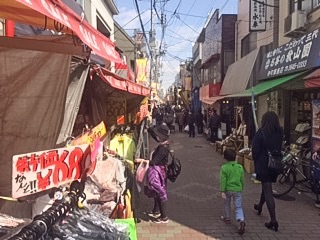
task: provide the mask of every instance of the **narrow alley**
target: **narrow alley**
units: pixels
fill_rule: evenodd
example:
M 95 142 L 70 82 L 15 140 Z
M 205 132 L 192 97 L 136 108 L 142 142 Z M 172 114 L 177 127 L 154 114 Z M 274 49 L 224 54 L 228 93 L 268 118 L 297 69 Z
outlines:
M 144 212 L 152 209 L 153 201 L 140 194 L 140 206 L 139 215 L 141 222 L 137 223 L 138 240 L 188 240 L 195 239 L 199 240 L 206 239 L 297 239 L 319 239 L 320 234 L 319 223 L 320 218 L 318 209 L 314 207 L 314 200 L 315 196 L 311 194 L 300 194 L 296 191 L 292 191 L 284 200 L 276 200 L 276 211 L 278 216 L 279 226 L 279 232 L 274 232 L 264 227 L 264 223 L 269 221 L 268 213 L 265 205 L 261 216 L 258 216 L 253 209 L 253 204 L 258 200 L 260 193 L 260 185 L 251 181 L 251 175 L 246 173 L 246 184 L 243 196 L 243 204 L 246 222 L 246 231 L 243 236 L 239 236 L 237 232 L 237 227 L 234 218 L 231 225 L 225 225 L 220 219 L 223 209 L 223 204 L 219 189 L 219 172 L 220 166 L 224 161 L 221 154 L 215 151 L 215 148 L 209 144 L 203 136 L 198 136 L 190 139 L 186 133 L 179 133 L 177 132 L 170 135 L 171 143 L 171 148 L 175 150 L 175 155 L 182 161 L 182 172 L 175 183 L 168 182 L 169 208 L 168 213 L 170 221 L 166 224 L 158 224 L 152 223 Z M 152 139 L 150 144 L 156 144 Z

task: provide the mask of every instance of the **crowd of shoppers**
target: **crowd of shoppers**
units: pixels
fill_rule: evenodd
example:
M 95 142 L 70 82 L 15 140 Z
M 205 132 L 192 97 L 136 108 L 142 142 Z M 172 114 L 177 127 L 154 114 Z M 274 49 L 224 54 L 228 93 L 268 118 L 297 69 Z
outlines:
M 168 163 L 170 126 L 178 125 L 178 129 L 180 133 L 187 129 L 190 137 L 194 138 L 197 132 L 200 136 L 204 131 L 204 125 L 210 129 L 209 140 L 212 145 L 218 140 L 218 129 L 221 128 L 221 118 L 215 109 L 208 109 L 208 112 L 194 112 L 189 110 L 176 108 L 153 108 L 152 116 L 154 125 L 150 132 L 153 137 L 159 144 L 152 153 L 150 159 L 150 167 L 148 172 L 149 188 L 154 191 L 154 207 L 148 215 L 155 217 L 153 221 L 156 223 L 164 223 L 168 222 L 168 218 L 166 210 L 167 206 L 166 177 L 166 167 Z M 276 113 L 269 111 L 264 114 L 261 121 L 261 126 L 255 134 L 252 143 L 252 156 L 255 168 L 256 179 L 261 182 L 260 201 L 252 206 L 260 216 L 265 202 L 269 213 L 270 221 L 265 223 L 265 227 L 278 232 L 279 225 L 276 216 L 276 210 L 272 187 L 272 183 L 276 181 L 278 174 L 268 168 L 268 151 L 281 151 L 283 136 L 283 130 L 279 123 L 279 119 Z M 221 166 L 220 173 L 220 187 L 221 195 L 224 200 L 224 214 L 221 218 L 226 224 L 230 223 L 231 202 L 233 202 L 237 222 L 239 222 L 239 228 L 238 232 L 241 236 L 245 231 L 245 226 L 244 215 L 242 207 L 242 192 L 244 188 L 244 171 L 242 166 L 235 161 L 236 157 L 236 151 L 228 149 L 223 152 L 224 158 L 228 162 Z

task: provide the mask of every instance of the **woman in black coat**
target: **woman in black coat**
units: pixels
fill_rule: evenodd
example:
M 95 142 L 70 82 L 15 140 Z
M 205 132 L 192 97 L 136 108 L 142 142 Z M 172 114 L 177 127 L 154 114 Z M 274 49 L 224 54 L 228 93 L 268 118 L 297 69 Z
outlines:
M 264 114 L 262 118 L 261 124 L 261 128 L 257 132 L 254 137 L 252 145 L 252 156 L 254 161 L 255 167 L 255 171 L 257 180 L 261 181 L 262 190 L 259 203 L 254 205 L 254 209 L 258 211 L 258 215 L 260 215 L 264 204 L 266 202 L 270 217 L 270 222 L 265 223 L 266 227 L 275 231 L 278 231 L 278 223 L 276 218 L 275 207 L 275 202 L 273 196 L 272 183 L 276 181 L 278 174 L 274 172 L 268 168 L 268 149 L 270 152 L 277 151 L 281 151 L 283 138 L 283 131 L 280 125 L 278 117 L 275 112 L 269 111 Z

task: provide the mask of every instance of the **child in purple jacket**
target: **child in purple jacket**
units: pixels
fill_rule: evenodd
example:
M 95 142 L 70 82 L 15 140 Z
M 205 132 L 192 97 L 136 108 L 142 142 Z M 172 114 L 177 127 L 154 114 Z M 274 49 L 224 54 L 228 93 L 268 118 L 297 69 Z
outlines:
M 168 127 L 164 122 L 156 127 L 148 129 L 149 134 L 160 144 L 156 148 L 151 154 L 147 176 L 147 185 L 145 188 L 145 194 L 150 197 L 154 198 L 154 208 L 148 215 L 154 218 L 151 220 L 155 223 L 168 223 L 169 221 L 167 215 L 167 186 L 166 171 L 166 167 L 168 163 L 169 149 L 169 139 L 170 131 Z

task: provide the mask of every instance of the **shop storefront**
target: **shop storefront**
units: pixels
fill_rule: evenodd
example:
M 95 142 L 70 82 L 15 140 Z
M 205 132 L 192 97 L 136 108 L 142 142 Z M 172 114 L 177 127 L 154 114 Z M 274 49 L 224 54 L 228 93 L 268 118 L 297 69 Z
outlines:
M 246 125 L 251 126 L 251 122 L 252 118 L 250 114 L 251 112 L 252 114 L 250 100 L 237 96 L 232 96 L 237 93 L 242 92 L 246 89 L 254 84 L 254 78 L 256 74 L 256 70 L 258 65 L 258 57 L 262 50 L 261 48 L 258 48 L 252 52 L 238 61 L 234 63 L 229 66 L 225 77 L 219 94 L 222 100 L 218 101 L 221 103 L 221 112 L 222 122 L 226 122 L 226 131 L 228 136 L 231 133 L 232 129 L 238 129 L 241 121 L 237 121 L 237 109 L 240 107 L 243 111 L 243 120 Z
M 265 54 L 258 77 L 260 84 L 254 87 L 259 92 L 258 88 L 268 88 L 264 91 L 268 93 L 258 98 L 258 107 L 257 105 L 258 116 L 262 116 L 262 106 L 265 100 L 267 101 L 268 110 L 273 110 L 278 114 L 283 125 L 287 142 L 294 143 L 300 135 L 295 129 L 299 123 L 307 123 L 311 126 L 311 101 L 320 97 L 316 90 L 318 86 L 317 81 L 315 81 L 320 63 L 318 54 L 320 41 L 319 30 L 317 29 L 274 49 Z M 256 95 L 262 94 L 257 93 Z

